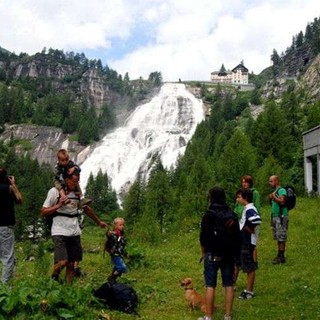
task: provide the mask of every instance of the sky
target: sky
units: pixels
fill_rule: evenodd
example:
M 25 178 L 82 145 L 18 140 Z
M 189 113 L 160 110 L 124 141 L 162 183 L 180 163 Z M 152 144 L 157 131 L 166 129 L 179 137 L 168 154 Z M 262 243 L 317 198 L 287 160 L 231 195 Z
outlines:
M 305 31 L 307 24 L 320 17 L 318 0 L 196 0 L 30 0 L 0 0 L 0 46 L 17 54 L 23 52 L 31 55 L 49 48 L 61 50 L 65 52 L 84 53 L 88 59 L 101 59 L 103 66 L 107 66 L 123 75 L 128 72 L 130 79 L 147 78 L 151 72 L 161 72 L 164 81 L 193 80 L 210 81 L 210 72 L 220 70 L 223 63 L 227 70 L 231 70 L 242 61 L 249 71 L 258 74 L 264 69 L 271 65 L 270 58 L 274 48 L 280 54 L 291 45 L 293 36 Z

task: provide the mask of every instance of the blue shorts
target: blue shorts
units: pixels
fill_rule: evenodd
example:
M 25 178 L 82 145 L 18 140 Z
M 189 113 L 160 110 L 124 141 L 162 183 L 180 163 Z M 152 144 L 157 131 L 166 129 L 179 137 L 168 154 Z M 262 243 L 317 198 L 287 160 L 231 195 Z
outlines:
M 127 268 L 125 263 L 122 257 L 120 256 L 111 255 L 112 263 L 113 261 L 114 266 L 113 270 L 116 271 L 118 271 L 120 273 L 125 273 L 127 272 Z
M 210 253 L 206 253 L 204 263 L 204 273 L 205 283 L 206 287 L 210 287 L 215 288 L 217 284 L 217 280 L 218 270 L 221 269 L 222 283 L 225 288 L 226 287 L 233 286 L 233 282 L 234 262 L 233 257 L 225 258 L 218 257 L 214 256 Z

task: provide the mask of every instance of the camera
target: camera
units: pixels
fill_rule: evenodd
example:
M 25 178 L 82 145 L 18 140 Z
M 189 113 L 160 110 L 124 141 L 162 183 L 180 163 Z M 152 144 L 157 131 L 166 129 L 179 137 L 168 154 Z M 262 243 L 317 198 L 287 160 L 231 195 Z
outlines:
M 12 184 L 13 176 L 7 175 L 6 180 L 5 178 L 5 183 L 11 185 Z

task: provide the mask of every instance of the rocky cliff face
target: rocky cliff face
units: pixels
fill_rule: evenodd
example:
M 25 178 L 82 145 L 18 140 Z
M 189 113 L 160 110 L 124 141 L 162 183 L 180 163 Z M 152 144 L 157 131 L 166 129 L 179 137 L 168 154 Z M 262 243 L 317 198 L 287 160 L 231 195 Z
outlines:
M 56 154 L 59 149 L 63 148 L 68 150 L 70 155 L 71 160 L 75 161 L 79 165 L 83 162 L 92 151 L 95 145 L 85 146 L 80 145 L 78 142 L 70 140 L 70 136 L 62 133 L 61 129 L 50 127 L 31 125 L 22 124 L 20 125 L 16 125 L 6 126 L 6 130 L 1 134 L 0 139 L 7 143 L 14 139 L 16 153 L 20 155 L 25 155 L 29 154 L 32 159 L 37 159 L 40 164 L 44 163 L 48 163 L 54 168 L 56 161 Z
M 309 101 L 307 102 L 313 103 L 318 100 L 319 100 L 320 96 L 320 55 L 318 55 L 314 60 L 310 66 L 302 77 L 298 84 L 298 89 L 300 89 L 304 90 L 307 96 Z
M 293 80 L 298 85 L 296 86 L 297 90 L 304 89 L 310 100 L 311 103 L 320 98 L 320 91 L 319 87 L 320 75 L 320 55 L 314 56 L 308 49 L 304 48 L 293 52 L 284 58 L 283 65 L 281 66 L 277 76 L 267 82 L 262 91 L 262 97 L 265 99 L 273 98 L 280 99 L 282 94 L 287 91 L 288 87 Z
M 112 104 L 120 98 L 114 91 L 110 90 L 105 78 L 101 76 L 99 70 L 90 68 L 85 69 L 79 65 L 56 62 L 56 60 L 49 61 L 44 55 L 38 54 L 35 56 L 17 60 L 11 61 L 10 65 L 8 68 L 15 79 L 27 77 L 45 79 L 51 79 L 54 89 L 58 92 L 70 92 L 75 98 L 75 100 L 84 100 L 90 105 L 95 107 L 99 113 L 100 108 L 105 104 Z

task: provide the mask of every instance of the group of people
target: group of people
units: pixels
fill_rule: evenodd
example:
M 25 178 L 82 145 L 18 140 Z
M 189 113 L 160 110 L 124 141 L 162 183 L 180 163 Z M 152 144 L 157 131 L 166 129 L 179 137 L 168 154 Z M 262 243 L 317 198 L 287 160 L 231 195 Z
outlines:
M 58 281 L 61 273 L 65 268 L 65 274 L 67 283 L 71 283 L 75 275 L 75 268 L 82 260 L 83 251 L 81 243 L 81 229 L 79 221 L 79 214 L 80 209 L 100 227 L 107 229 L 107 232 L 117 244 L 110 254 L 114 266 L 109 279 L 114 282 L 118 276 L 127 271 L 123 258 L 125 242 L 124 235 L 124 226 L 125 222 L 123 218 L 115 218 L 113 226 L 113 230 L 109 230 L 108 224 L 100 219 L 89 205 L 92 199 L 85 199 L 79 184 L 81 168 L 70 160 L 68 152 L 64 149 L 60 149 L 57 154 L 57 161 L 54 185 L 48 192 L 46 198 L 40 211 L 42 217 L 52 217 L 51 234 L 52 240 L 54 244 L 54 262 L 52 274 L 52 279 Z M 9 176 L 4 168 L 0 168 L 0 202 L 2 206 L 0 217 L 0 257 L 2 264 L 2 283 L 7 284 L 14 275 L 15 262 L 14 245 L 15 245 L 14 236 L 15 215 L 14 204 L 22 202 L 22 196 L 16 184 L 14 176 Z
M 92 200 L 84 197 L 79 184 L 81 168 L 69 159 L 68 151 L 64 149 L 60 149 L 57 154 L 58 161 L 56 166 L 55 185 L 49 190 L 41 211 L 43 217 L 53 215 L 51 230 L 51 235 L 54 245 L 54 263 L 52 279 L 58 280 L 63 269 L 66 269 L 66 279 L 67 283 L 71 282 L 77 273 L 75 268 L 82 259 L 83 252 L 81 242 L 81 228 L 78 217 L 80 208 L 90 218 L 101 228 L 106 228 L 108 234 L 117 245 L 110 254 L 112 262 L 114 266 L 111 274 L 109 280 L 114 282 L 118 276 L 127 271 L 123 256 L 125 243 L 124 234 L 124 227 L 125 223 L 124 219 L 119 217 L 114 219 L 113 230 L 109 230 L 108 224 L 100 219 L 95 213 L 93 209 L 89 206 Z
M 201 221 L 200 240 L 201 250 L 204 261 L 204 277 L 206 288 L 206 314 L 201 320 L 212 320 L 218 271 L 221 270 L 222 282 L 225 289 L 225 320 L 230 320 L 237 277 L 240 269 L 247 273 L 247 285 L 238 298 L 246 300 L 254 297 L 255 272 L 258 267 L 257 252 L 257 243 L 261 221 L 260 212 L 260 195 L 253 185 L 253 180 L 250 175 L 242 176 L 241 187 L 236 193 L 236 204 L 233 210 L 227 205 L 225 191 L 219 187 L 212 188 L 209 192 L 209 206 Z M 75 265 L 82 261 L 81 229 L 79 223 L 79 208 L 101 228 L 106 228 L 108 237 L 113 243 L 109 252 L 114 266 L 111 274 L 108 279 L 111 283 L 128 270 L 123 259 L 125 252 L 124 226 L 125 222 L 123 218 L 115 218 L 113 230 L 109 230 L 108 224 L 100 219 L 89 205 L 92 200 L 84 198 L 79 184 L 81 168 L 70 160 L 67 150 L 61 149 L 57 154 L 56 176 L 54 185 L 49 191 L 41 209 L 41 217 L 52 216 L 51 234 L 54 245 L 54 261 L 52 279 L 58 280 L 63 269 L 65 269 L 66 281 L 70 284 L 75 274 Z M 6 284 L 13 277 L 15 264 L 14 245 L 14 226 L 15 222 L 14 203 L 22 203 L 22 196 L 16 184 L 14 176 L 9 176 L 4 168 L 0 168 L 0 202 L 2 206 L 0 218 L 0 257 L 2 264 L 2 283 Z M 278 252 L 272 263 L 276 264 L 286 263 L 285 254 L 288 226 L 288 210 L 285 206 L 287 192 L 285 188 L 281 187 L 278 176 L 272 175 L 269 179 L 269 184 L 274 190 L 269 196 L 272 218 L 271 226 L 274 240 L 277 240 Z M 225 238 L 218 237 L 224 232 Z
M 233 210 L 226 204 L 226 197 L 224 189 L 217 187 L 210 189 L 209 194 L 209 206 L 201 221 L 200 240 L 201 251 L 204 262 L 204 277 L 206 288 L 205 298 L 206 306 L 206 314 L 197 320 L 211 320 L 213 314 L 218 271 L 221 270 L 222 283 L 225 290 L 225 313 L 224 320 L 231 320 L 231 314 L 234 296 L 235 286 L 240 269 L 247 274 L 246 288 L 240 293 L 239 298 L 244 300 L 251 299 L 256 295 L 254 293 L 255 273 L 258 267 L 257 248 L 257 244 L 259 233 L 259 227 L 261 223 L 260 208 L 260 195 L 253 185 L 253 178 L 249 175 L 244 175 L 241 180 L 241 187 L 236 193 L 236 203 Z M 285 255 L 288 227 L 288 210 L 285 205 L 287 194 L 286 188 L 281 187 L 279 177 L 273 174 L 269 179 L 269 185 L 274 191 L 268 195 L 271 203 L 271 224 L 273 239 L 277 241 L 278 253 L 272 262 L 274 264 L 281 264 L 286 262 Z M 219 233 L 224 233 L 224 237 L 218 237 Z

